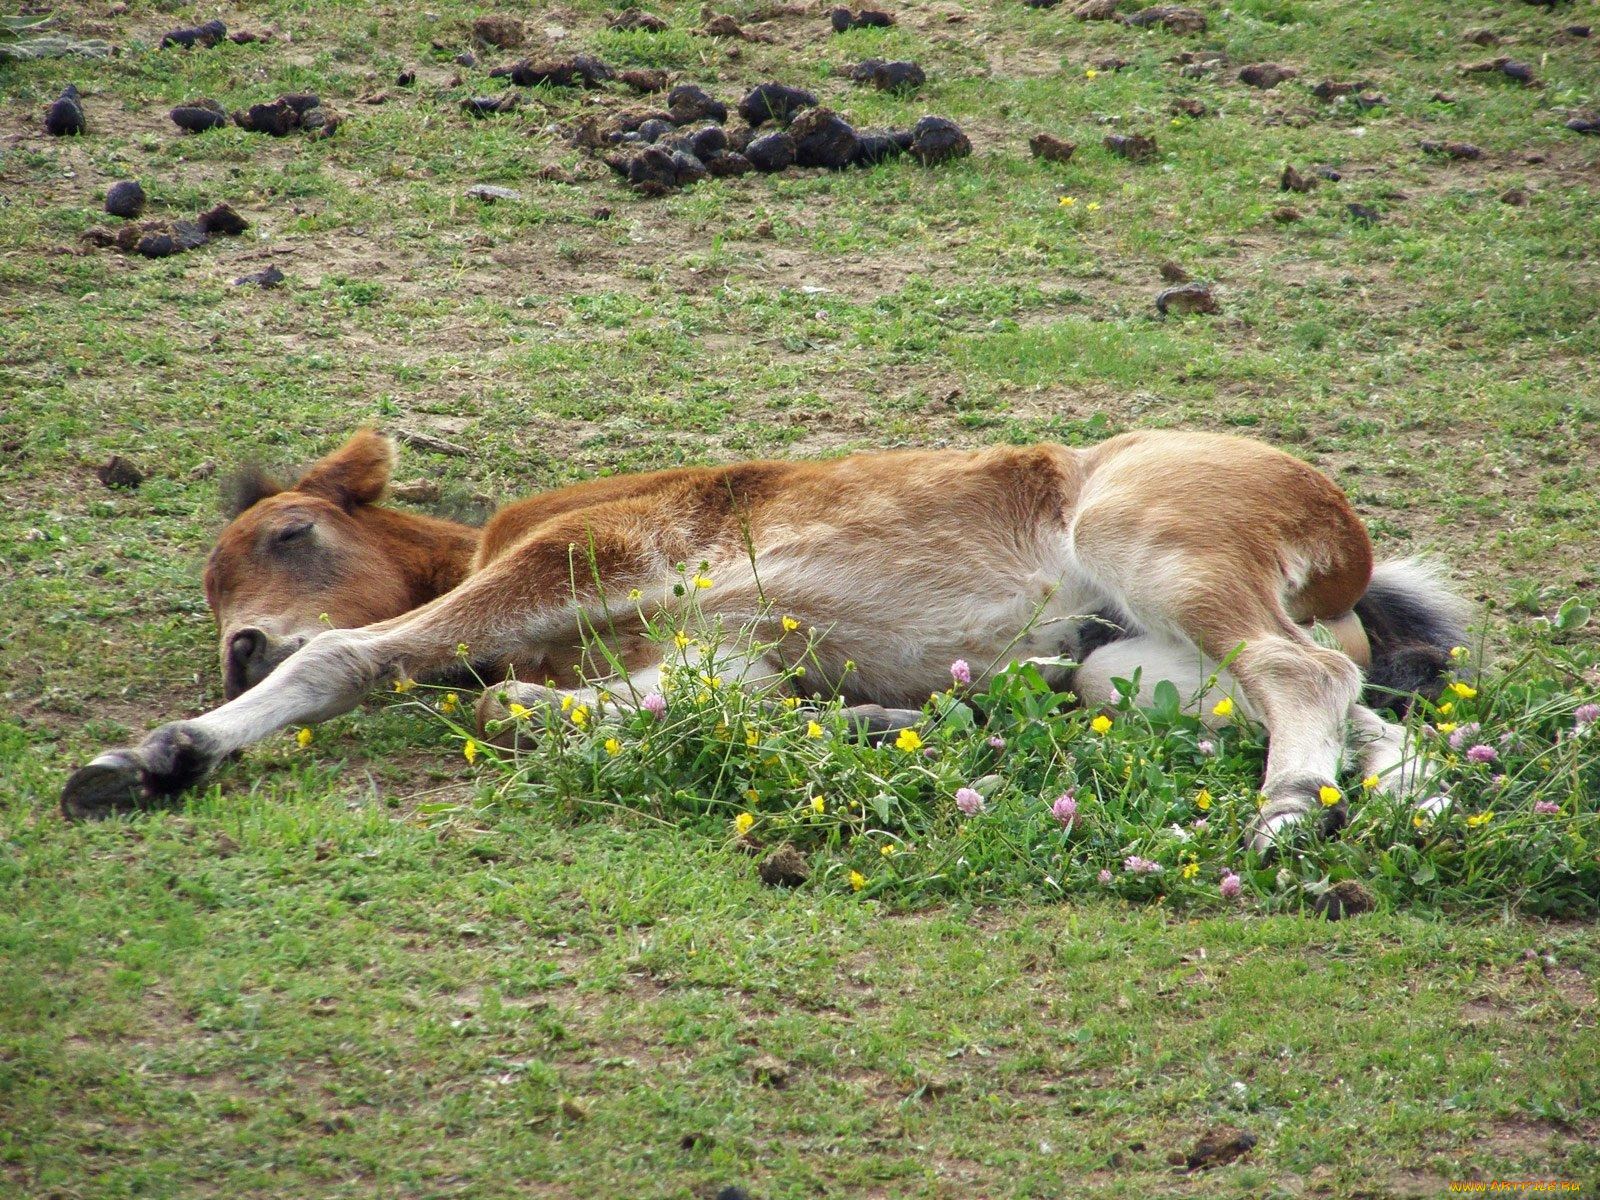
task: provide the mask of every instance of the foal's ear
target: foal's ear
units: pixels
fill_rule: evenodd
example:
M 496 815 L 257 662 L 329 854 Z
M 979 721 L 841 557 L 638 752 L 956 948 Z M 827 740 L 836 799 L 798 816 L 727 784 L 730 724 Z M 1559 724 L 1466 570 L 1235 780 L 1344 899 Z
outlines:
M 294 486 L 296 491 L 320 496 L 339 504 L 348 510 L 378 500 L 390 482 L 395 460 L 395 450 L 392 442 L 371 427 L 359 431 L 337 450 L 315 463 Z
M 282 485 L 268 475 L 257 465 L 247 464 L 222 483 L 221 490 L 225 512 L 230 522 L 260 501 L 283 491 Z

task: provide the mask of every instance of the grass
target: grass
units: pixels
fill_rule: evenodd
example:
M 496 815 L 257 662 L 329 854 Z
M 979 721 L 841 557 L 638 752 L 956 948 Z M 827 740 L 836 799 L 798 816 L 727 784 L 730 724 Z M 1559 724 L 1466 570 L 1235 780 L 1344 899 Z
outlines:
M 736 47 L 694 35 L 698 5 L 662 5 L 667 35 L 612 33 L 594 0 L 524 16 L 619 65 L 665 65 L 728 99 L 768 76 L 811 86 L 858 124 L 904 124 L 929 111 L 960 120 L 978 151 L 960 164 L 714 181 L 660 201 L 630 197 L 550 132 L 583 98 L 546 89 L 517 115 L 469 123 L 455 104 L 490 81 L 452 63 L 476 9 L 258 3 L 223 15 L 276 40 L 190 52 L 154 49 L 161 31 L 214 14 L 135 0 L 124 14 L 63 14 L 62 33 L 121 44 L 117 58 L 0 64 L 0 180 L 0 321 L 0 837 L 0 1181 L 21 1196 L 706 1194 L 729 1184 L 780 1196 L 1439 1195 L 1453 1178 L 1597 1181 L 1595 756 L 1564 732 L 1600 683 L 1593 629 L 1576 618 L 1600 562 L 1593 431 L 1600 411 L 1595 145 L 1561 126 L 1597 103 L 1592 43 L 1556 35 L 1593 6 L 1235 0 L 1195 39 L 1003 4 L 902 10 L 897 28 L 828 37 L 823 19 L 738 2 L 725 9 L 779 38 Z M 371 420 L 470 446 L 467 459 L 405 450 L 402 471 L 462 497 L 508 497 L 604 471 L 871 447 L 1053 439 L 1080 445 L 1129 427 L 1186 426 L 1250 432 L 1308 457 L 1351 493 L 1384 553 L 1440 552 L 1484 610 L 1464 713 L 1499 738 L 1506 793 L 1454 762 L 1461 807 L 1425 833 L 1377 801 L 1279 870 L 1240 860 L 1231 834 L 1247 819 L 1260 745 L 1241 729 L 1205 758 L 1182 720 L 1124 710 L 1103 739 L 1014 680 L 1004 760 L 948 715 L 929 760 L 812 738 L 726 694 L 686 707 L 655 732 L 624 723 L 557 740 L 537 759 L 468 768 L 433 696 L 413 697 L 258 748 L 176 812 L 67 828 L 52 807 L 68 765 L 221 696 L 198 569 L 217 526 L 217 479 L 246 457 L 303 463 Z M 154 264 L 77 246 L 110 181 L 137 175 L 160 216 L 231 200 L 255 225 L 245 238 Z M 175 135 L 165 109 L 200 94 L 234 107 L 313 87 L 352 117 L 330 141 Z M 730 822 L 749 810 L 756 839 L 799 843 L 813 879 L 792 893 L 763 888 Z M 1222 315 L 1162 321 L 1150 305 L 1166 259 L 1218 284 Z M 917 57 L 930 83 L 908 99 L 853 88 L 839 69 L 867 54 Z M 1218 1123 L 1261 1138 L 1242 1162 L 1192 1177 L 1166 1162 Z M 91 135 L 59 143 L 38 132 L 43 107 L 69 81 L 84 91 Z M 1069 755 L 1102 814 L 1067 836 L 1048 812 Z M 1360 878 L 1378 909 L 1333 925 L 1310 913 L 1320 886 Z M 1389 103 L 1365 113 L 1309 97 L 1321 78 L 1367 78 Z M 1099 147 L 1108 122 L 1158 135 L 1161 160 L 1130 166 Z M 1499 52 L 1535 63 L 1542 89 L 1456 71 Z M 103 489 L 90 468 L 117 452 L 151 472 L 135 493 Z M 1270 58 L 1304 72 L 1270 93 L 1237 84 L 1236 66 Z M 1226 51 L 1235 69 L 1187 80 L 1166 59 L 1198 47 Z M 1066 167 L 1030 159 L 1025 139 L 1044 128 L 1081 144 Z M 1276 190 L 1284 163 L 1342 172 L 1305 196 Z M 1177 842 L 1202 786 L 1214 795 L 1211 840 Z M 1417 149 L 1421 139 L 1473 141 L 1484 159 L 1443 163 Z M 960 821 L 952 792 L 987 775 L 986 813 Z M 484 207 L 462 193 L 478 181 L 517 187 L 524 199 Z M 272 261 L 289 279 L 271 293 L 230 284 Z M 1173 97 L 1202 99 L 1211 115 L 1172 125 Z M 1114 870 L 1132 853 L 1163 863 L 1159 878 Z M 1240 903 L 1217 892 L 1223 866 L 1243 872 Z M 716 730 L 755 728 L 762 759 Z M 1498 49 L 1459 41 L 1468 26 L 1494 28 Z M 578 170 L 573 184 L 535 179 L 542 164 Z M 1351 223 L 1347 203 L 1376 205 L 1377 226 Z M 840 812 L 881 803 L 868 829 Z M 1132 65 L 1086 76 L 1109 53 Z

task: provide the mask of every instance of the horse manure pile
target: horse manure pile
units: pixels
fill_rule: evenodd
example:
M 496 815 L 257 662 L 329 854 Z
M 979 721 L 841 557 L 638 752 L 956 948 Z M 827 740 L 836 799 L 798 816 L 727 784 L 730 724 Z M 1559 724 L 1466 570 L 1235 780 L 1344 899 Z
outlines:
M 232 114 L 233 123 L 244 130 L 281 138 L 300 130 L 314 138 L 330 137 L 344 120 L 342 115 L 327 108 L 319 96 L 313 93 L 287 93 L 268 103 L 251 105 Z M 185 102 L 170 110 L 170 119 L 186 132 L 197 134 L 225 126 L 229 120 L 228 114 L 216 100 L 204 98 Z
M 135 254 L 152 259 L 169 257 L 201 247 L 214 237 L 237 236 L 249 228 L 249 223 L 226 203 L 220 203 L 191 219 L 162 219 L 141 223 L 131 220 L 117 229 L 91 228 L 80 236 L 89 245 L 116 249 L 126 254 Z M 117 191 L 128 186 L 121 182 L 108 191 L 106 207 L 116 215 L 112 207 L 114 195 L 119 205 L 135 217 L 143 212 L 144 200 L 142 188 L 135 182 L 131 186 L 138 190 L 138 205 L 121 203 L 130 193 Z
M 604 160 L 634 190 L 647 195 L 662 195 L 711 177 L 733 176 L 750 172 L 775 173 L 795 167 L 834 170 L 870 166 L 906 153 L 925 165 L 934 165 L 971 154 L 970 139 L 952 120 L 926 115 L 909 130 L 858 130 L 807 90 L 767 81 L 751 89 L 735 106 L 740 122 L 730 124 L 728 106 L 691 83 L 671 90 L 666 111 L 631 110 L 613 114 L 607 125 L 579 130 L 578 143 L 593 148 L 616 146 Z

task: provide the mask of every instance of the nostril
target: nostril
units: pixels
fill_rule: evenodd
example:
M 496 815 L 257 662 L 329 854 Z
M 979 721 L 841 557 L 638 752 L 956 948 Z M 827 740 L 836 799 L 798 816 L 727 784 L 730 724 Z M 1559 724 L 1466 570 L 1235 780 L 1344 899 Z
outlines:
M 229 640 L 229 656 L 232 661 L 242 666 L 261 655 L 266 648 L 267 638 L 263 631 L 253 628 L 248 628 L 236 632 Z

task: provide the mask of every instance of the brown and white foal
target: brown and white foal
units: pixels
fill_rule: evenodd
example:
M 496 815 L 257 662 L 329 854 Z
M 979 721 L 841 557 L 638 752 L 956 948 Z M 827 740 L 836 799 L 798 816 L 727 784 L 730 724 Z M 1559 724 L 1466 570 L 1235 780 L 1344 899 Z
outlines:
M 1112 680 L 1139 678 L 1144 702 L 1164 678 L 1205 718 L 1224 693 L 1270 737 L 1257 847 L 1315 810 L 1351 739 L 1362 769 L 1401 795 L 1420 786 L 1402 729 L 1362 704 L 1363 679 L 1403 692 L 1438 684 L 1449 647 L 1461 639 L 1462 606 L 1422 566 L 1406 561 L 1375 566 L 1367 532 L 1336 485 L 1305 463 L 1256 441 L 1203 433 L 1133 432 L 1081 451 L 1053 445 L 864 454 L 823 462 L 756 462 L 597 479 L 506 506 L 481 530 L 378 506 L 395 459 L 389 440 L 364 430 L 287 489 L 258 484 L 221 537 L 206 568 L 206 596 L 218 620 L 227 703 L 209 713 L 155 729 L 139 746 L 103 754 L 67 780 L 61 806 L 71 818 L 141 807 L 200 782 L 226 755 L 291 725 L 320 721 L 354 708 L 377 683 L 450 669 L 464 643 L 483 676 L 568 684 L 583 652 L 581 629 L 617 629 L 635 687 L 649 686 L 662 652 L 639 635 L 636 612 L 674 607 L 683 564 L 706 563 L 715 585 L 695 601 L 730 629 L 765 623 L 761 639 L 798 655 L 809 627 L 820 634 L 806 686 L 857 705 L 914 707 L 948 682 L 953 659 L 994 666 L 1041 655 L 1081 659 L 1072 687 L 1089 706 L 1116 703 Z M 745 678 L 776 674 L 778 662 L 749 661 Z M 777 614 L 798 618 L 800 631 L 785 632 Z

